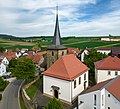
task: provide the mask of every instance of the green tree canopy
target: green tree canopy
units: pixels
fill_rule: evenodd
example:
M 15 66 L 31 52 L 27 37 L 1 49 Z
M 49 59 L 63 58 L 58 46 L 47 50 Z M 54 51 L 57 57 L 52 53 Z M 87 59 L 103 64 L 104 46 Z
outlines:
M 13 59 L 10 60 L 9 63 L 8 67 L 11 68 L 16 68 L 14 67 L 18 64 L 17 63 L 18 60 L 13 58 Z
M 44 108 L 45 109 L 64 109 L 60 100 L 57 100 L 55 97 L 50 101 L 48 103 Z
M 1 53 L 5 52 L 5 48 L 4 47 L 0 47 L 0 53 Z
M 30 81 L 34 79 L 35 67 L 35 66 L 32 61 L 31 59 L 27 58 L 20 58 L 22 59 L 18 60 L 17 65 L 16 63 L 14 70 L 13 68 L 13 72 L 12 75 L 15 76 L 20 79 L 24 79 L 28 81 Z
M 8 83 L 6 80 L 5 82 L 1 76 L 0 78 L 0 91 L 3 91 L 7 85 Z
M 89 73 L 90 82 L 91 81 L 94 83 L 95 83 L 95 69 L 94 62 L 101 60 L 104 58 L 108 57 L 107 56 L 106 54 L 103 54 L 99 52 L 98 53 L 96 49 L 91 49 L 89 53 L 86 55 L 85 54 L 84 63 L 90 68 Z M 93 84 L 93 85 L 94 85 L 94 84 Z

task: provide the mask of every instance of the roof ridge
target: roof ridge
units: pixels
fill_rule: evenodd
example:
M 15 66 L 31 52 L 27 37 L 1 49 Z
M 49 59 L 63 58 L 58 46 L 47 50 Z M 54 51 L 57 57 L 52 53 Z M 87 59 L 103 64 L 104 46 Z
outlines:
M 65 62 L 63 58 L 65 57 L 63 56 L 61 57 L 63 61 L 62 62 L 65 68 L 66 72 L 70 79 L 70 76 L 66 67 L 66 66 Z

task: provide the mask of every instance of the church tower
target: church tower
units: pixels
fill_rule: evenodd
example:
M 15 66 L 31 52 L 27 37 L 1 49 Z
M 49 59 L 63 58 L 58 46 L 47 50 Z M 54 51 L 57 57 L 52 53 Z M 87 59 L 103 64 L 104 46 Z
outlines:
M 66 55 L 67 53 L 67 48 L 61 44 L 61 38 L 59 25 L 58 14 L 58 5 L 56 8 L 57 13 L 56 11 L 56 21 L 54 35 L 52 43 L 53 44 L 49 46 L 47 50 L 47 68 L 48 68 L 57 60 L 59 60 L 57 59 L 63 55 Z

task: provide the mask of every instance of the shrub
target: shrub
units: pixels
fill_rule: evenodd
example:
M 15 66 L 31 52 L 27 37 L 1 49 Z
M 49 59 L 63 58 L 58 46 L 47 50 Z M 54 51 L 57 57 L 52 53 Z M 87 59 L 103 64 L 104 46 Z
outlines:
M 0 101 L 2 98 L 2 94 L 0 94 Z

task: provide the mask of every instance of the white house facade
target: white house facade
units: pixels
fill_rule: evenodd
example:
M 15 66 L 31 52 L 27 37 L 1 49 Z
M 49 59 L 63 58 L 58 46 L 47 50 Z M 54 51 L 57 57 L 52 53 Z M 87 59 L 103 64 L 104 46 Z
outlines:
M 1 61 L 0 63 L 0 76 L 3 76 L 6 72 L 6 67 Z
M 43 92 L 44 94 L 52 97 L 54 96 L 59 99 L 68 103 L 70 103 L 84 90 L 88 87 L 88 71 L 89 69 L 81 62 L 72 54 L 64 56 L 63 56 L 56 61 L 48 70 L 42 73 L 43 75 Z
M 101 52 L 100 53 L 108 55 L 110 52 L 111 54 L 111 49 L 109 48 L 97 48 L 97 52 Z
M 109 79 L 115 78 L 116 76 L 120 75 L 120 59 L 117 57 L 112 57 L 110 56 L 100 61 L 94 63 L 95 65 L 95 79 L 97 83 L 99 83 L 105 81 Z
M 5 65 L 8 66 L 9 64 L 9 62 L 7 58 L 5 57 L 4 56 L 1 62 Z
M 80 55 L 82 63 L 84 60 L 85 54 L 86 56 L 89 52 L 89 49 L 87 48 L 83 50 Z
M 108 80 L 100 83 L 96 85 L 84 92 L 82 93 L 84 94 L 79 95 L 78 98 L 78 109 L 119 109 L 120 107 L 120 97 L 118 93 L 120 92 L 119 89 L 120 91 L 120 87 L 118 83 L 120 82 L 120 77 L 116 77 L 116 78 L 112 80 Z

